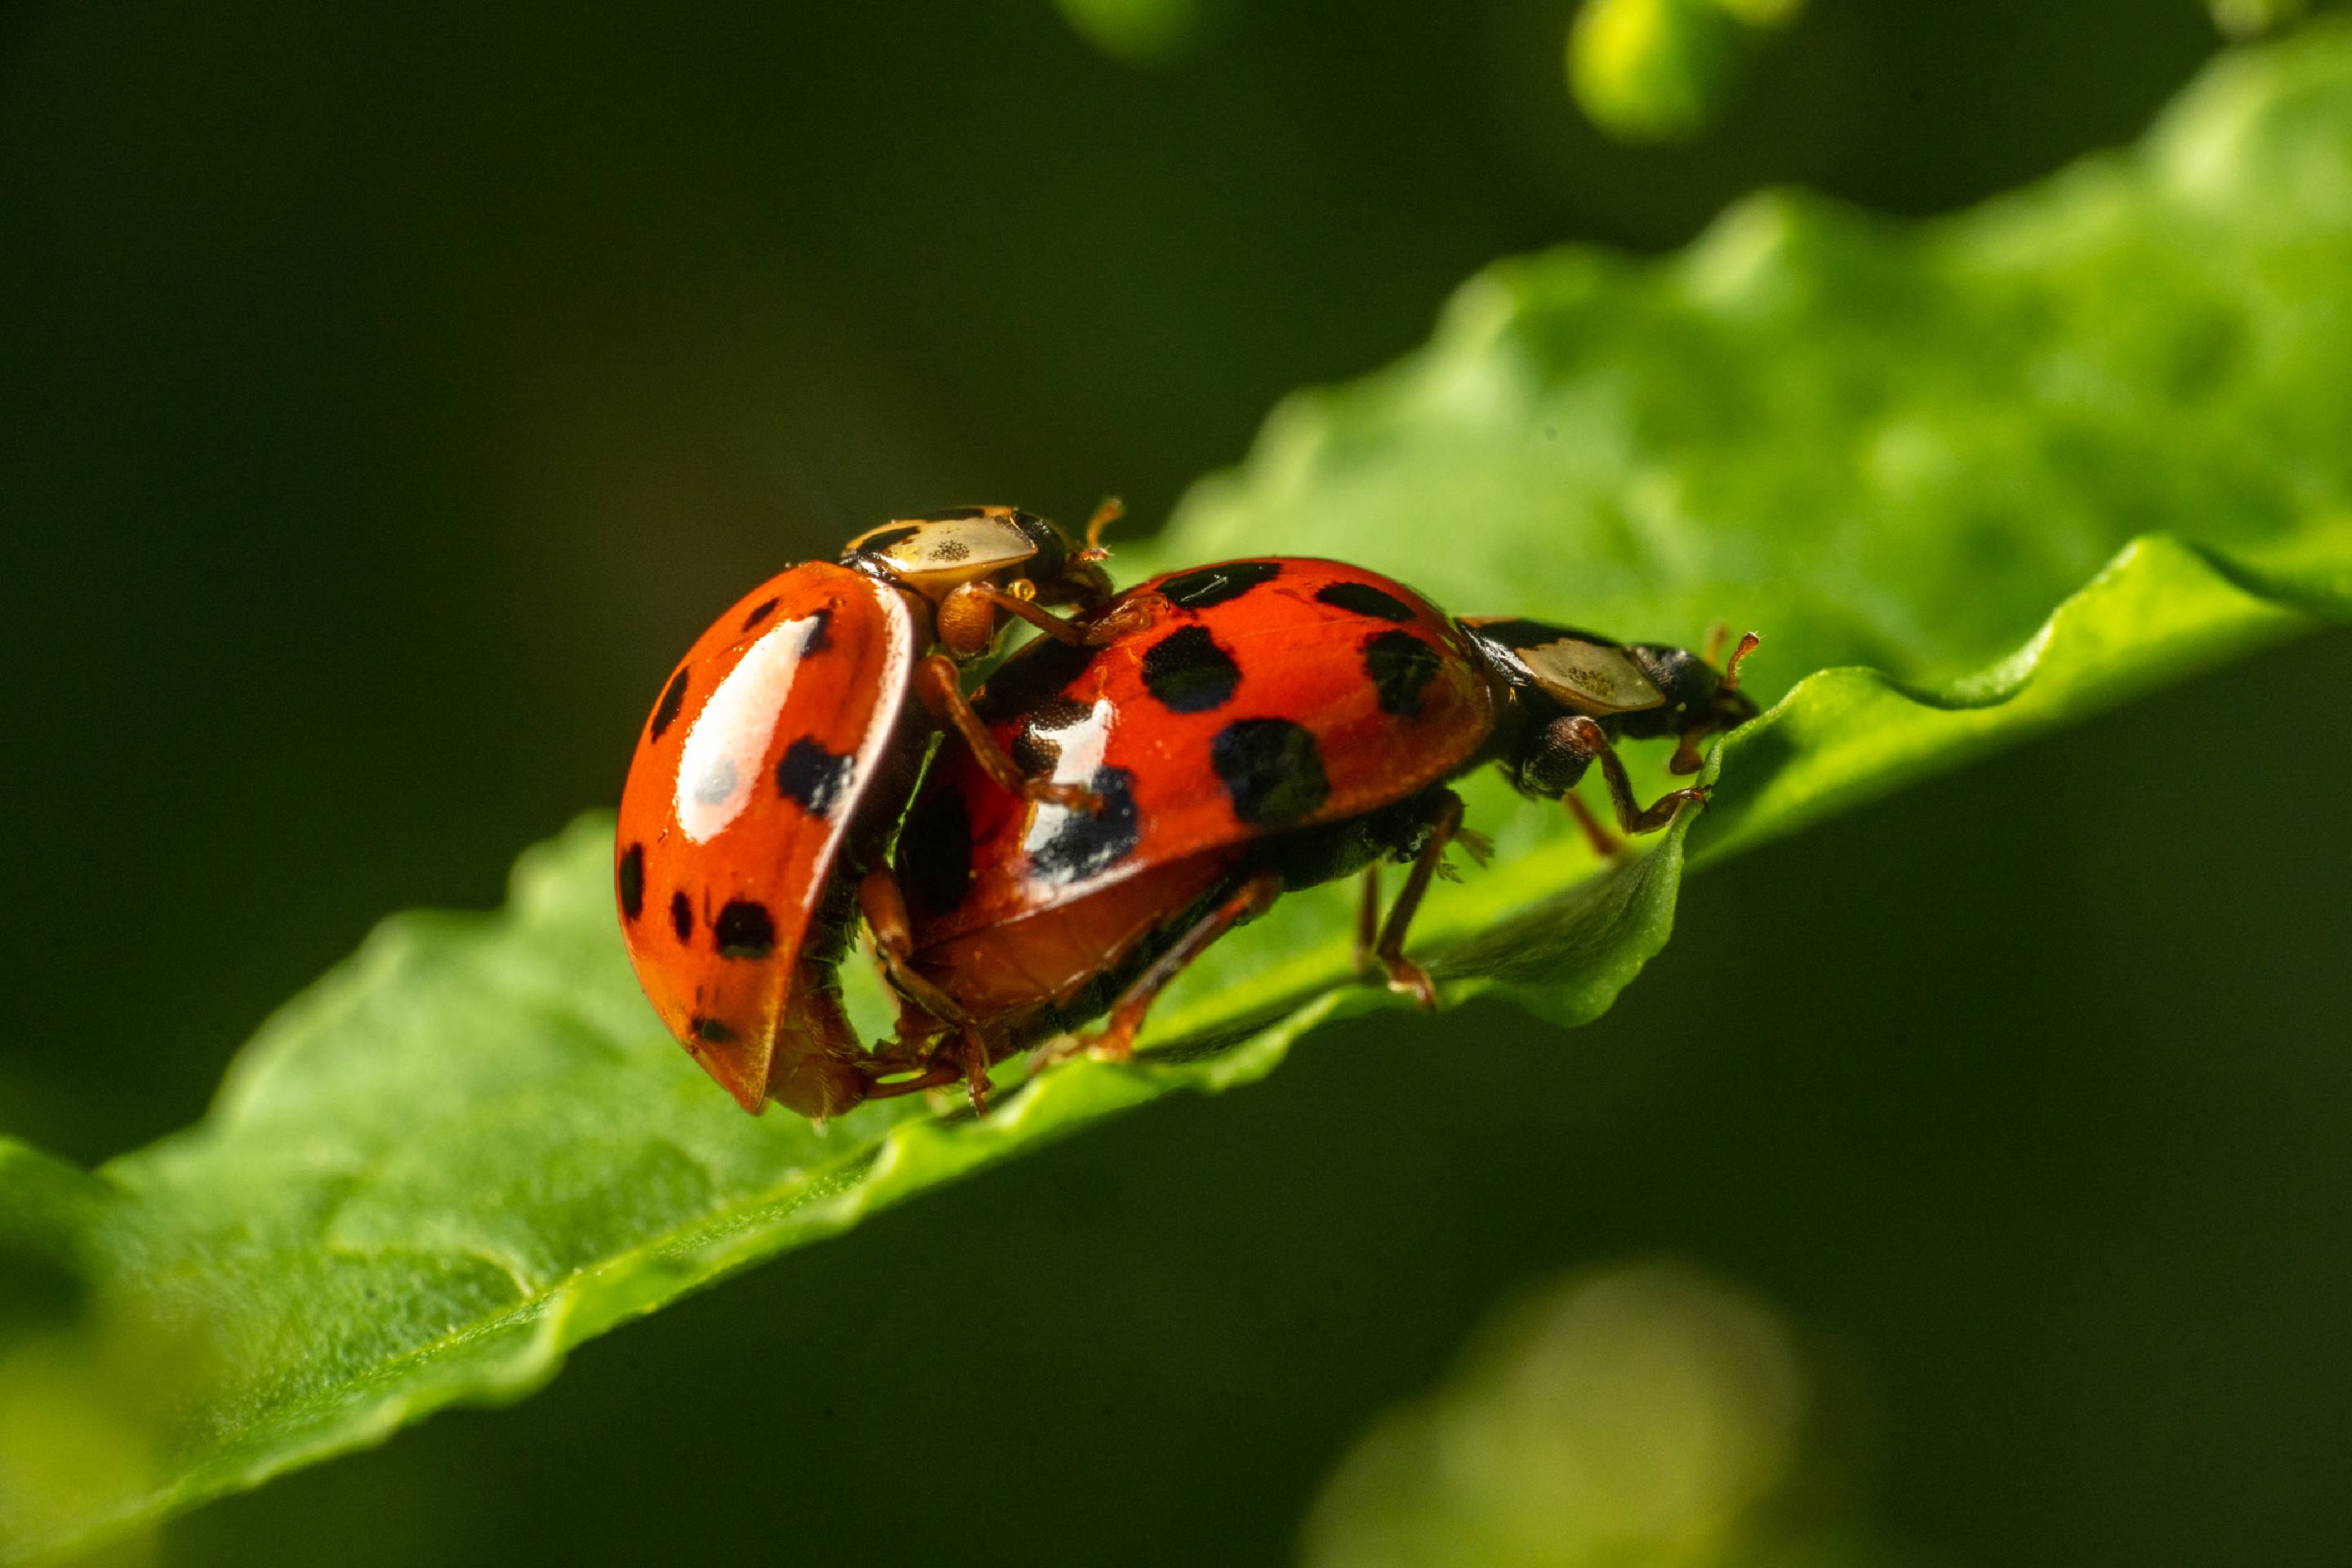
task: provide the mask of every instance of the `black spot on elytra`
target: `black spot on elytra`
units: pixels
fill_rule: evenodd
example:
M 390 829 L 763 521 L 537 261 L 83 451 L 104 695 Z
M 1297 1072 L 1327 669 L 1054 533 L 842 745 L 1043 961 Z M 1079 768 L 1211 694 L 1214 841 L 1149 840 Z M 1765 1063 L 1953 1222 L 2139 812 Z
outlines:
M 1279 718 L 1237 720 L 1222 730 L 1212 742 L 1210 762 L 1229 795 L 1237 818 L 1249 825 L 1273 827 L 1293 824 L 1311 815 L 1328 797 L 1328 784 L 1314 735 L 1302 725 Z
M 1097 769 L 1087 785 L 1102 800 L 1100 811 L 1064 810 L 1048 836 L 1029 851 L 1032 868 L 1040 877 L 1058 883 L 1082 880 L 1108 869 L 1133 850 L 1139 836 L 1139 818 L 1132 790 L 1134 774 L 1126 769 L 1104 765 Z
M 775 923 L 767 907 L 756 901 L 737 897 L 723 906 L 712 927 L 719 955 L 728 959 L 757 960 L 768 958 L 774 951 L 776 941 Z
M 682 667 L 676 673 L 663 692 L 649 724 L 648 740 L 657 742 L 663 733 L 677 718 L 682 708 L 688 686 L 688 670 Z
M 681 943 L 690 941 L 694 928 L 693 903 L 686 891 L 679 890 L 674 893 L 670 904 L 670 917 L 675 934 Z
M 814 612 L 799 649 L 801 657 L 808 657 L 823 651 L 829 647 L 829 626 L 833 612 L 830 607 L 822 607 Z
M 915 525 L 881 530 L 866 538 L 857 547 L 856 552 L 862 555 L 878 555 L 916 535 L 919 531 Z M 945 519 L 926 519 L 941 521 Z
M 741 624 L 741 630 L 746 633 L 755 629 L 773 615 L 780 603 L 780 598 L 771 597 L 751 609 Z
M 773 770 L 776 786 L 782 795 L 797 801 L 812 816 L 827 817 L 842 796 L 854 766 L 853 755 L 834 753 L 812 737 L 803 736 L 791 742 Z
M 1202 609 L 1235 599 L 1281 574 L 1281 563 L 1269 561 L 1243 561 L 1205 567 L 1169 578 L 1159 586 L 1158 593 L 1172 604 L 1187 609 Z
M 690 1022 L 690 1031 L 697 1040 L 713 1044 L 731 1044 L 737 1037 L 735 1030 L 720 1020 L 704 1016 L 696 1016 Z
M 645 888 L 644 874 L 644 849 L 642 844 L 632 843 L 624 852 L 618 863 L 616 879 L 619 900 L 625 918 L 632 921 L 638 918 L 642 910 Z
M 967 894 L 971 879 L 971 825 L 962 796 L 950 787 L 929 789 L 919 795 L 902 828 L 897 855 L 899 880 L 912 910 L 919 914 L 939 915 L 952 911 Z
M 1026 777 L 1040 778 L 1050 776 L 1060 757 L 1061 746 L 1052 732 L 1064 731 L 1086 719 L 1092 710 L 1086 705 L 1066 698 L 1055 697 L 1039 703 L 1026 714 L 1022 727 L 1008 748 L 1012 759 Z
M 1412 606 L 1370 584 L 1354 581 L 1342 581 L 1328 584 L 1315 594 L 1316 601 L 1349 612 L 1387 621 L 1402 623 L 1413 619 L 1415 613 Z
M 1420 712 L 1423 690 L 1444 666 L 1444 654 L 1423 639 L 1402 630 L 1391 630 L 1370 638 L 1364 646 L 1363 659 L 1366 673 L 1375 685 L 1381 711 L 1402 717 L 1416 717 Z
M 1219 647 L 1206 626 L 1183 626 L 1153 645 L 1141 658 L 1141 674 L 1147 691 L 1164 707 L 1178 714 L 1214 710 L 1232 698 L 1239 683 L 1242 673 L 1231 656 Z
M 1087 669 L 1098 650 L 1067 644 L 1042 637 L 1019 649 L 1001 664 L 972 699 L 972 707 L 983 721 L 993 725 L 1028 715 L 1051 699 L 1057 698 Z

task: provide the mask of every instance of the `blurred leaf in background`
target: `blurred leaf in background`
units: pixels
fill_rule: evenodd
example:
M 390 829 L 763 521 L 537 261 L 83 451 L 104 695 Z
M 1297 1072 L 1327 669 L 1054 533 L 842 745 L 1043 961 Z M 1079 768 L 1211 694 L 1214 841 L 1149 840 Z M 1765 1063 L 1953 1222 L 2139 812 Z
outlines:
M 2207 0 L 2216 26 L 2227 37 L 2239 40 L 2257 37 L 2300 21 L 2309 11 L 2308 0 Z
M 1570 29 L 1567 65 L 1570 84 L 1585 112 L 1607 133 L 1629 142 L 1676 142 L 1695 139 L 1712 128 L 1751 59 L 1769 34 L 1791 24 L 1802 11 L 1806 0 L 1584 0 Z
M 1328 1483 L 1306 1525 L 1303 1568 L 1764 1568 L 1764 1564 L 1862 1565 L 1895 1560 L 1866 1550 L 1822 1466 L 1810 1374 L 1789 1323 L 1765 1302 L 1684 1265 L 1651 1261 L 1597 1268 L 1541 1284 L 1495 1311 L 1440 1390 L 1385 1416 L 1356 1444 Z
M 1130 67 L 1151 68 L 1171 65 L 1191 57 L 1211 41 L 1222 21 L 1222 9 L 1228 0 L 1054 0 L 1070 26 L 1101 52 Z

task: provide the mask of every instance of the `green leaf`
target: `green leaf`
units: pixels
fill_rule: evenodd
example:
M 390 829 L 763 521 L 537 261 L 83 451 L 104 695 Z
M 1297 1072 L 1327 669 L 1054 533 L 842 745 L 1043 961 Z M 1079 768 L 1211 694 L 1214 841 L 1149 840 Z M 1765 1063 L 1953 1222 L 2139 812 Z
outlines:
M 2133 155 L 2095 161 L 1957 219 L 1897 225 L 1787 195 L 1748 202 L 1681 257 L 1647 263 L 1578 248 L 1496 267 L 1461 291 L 1429 348 L 1377 376 L 1286 404 L 1243 468 L 1202 485 L 1160 549 L 1118 567 L 1272 550 L 1340 554 L 1395 572 L 1458 612 L 1549 615 L 1632 636 L 1689 639 L 1717 615 L 1768 634 L 1750 683 L 1775 709 L 1721 749 L 1717 804 L 1604 873 L 1559 815 L 1480 777 L 1465 787 L 1498 859 L 1433 895 L 1415 940 L 1455 996 L 1499 986 L 1564 1023 L 1595 1016 L 1667 938 L 1684 862 L 1729 854 L 1916 776 L 2352 609 L 2352 32 L 2317 27 L 2218 66 Z M 443 1404 L 518 1397 L 553 1374 L 569 1347 L 728 1272 L 856 1223 L 866 1212 L 1178 1089 L 1221 1089 L 1271 1070 L 1302 1033 L 1338 1013 L 1392 1004 L 1348 982 L 1348 889 L 1300 894 L 1213 952 L 1156 1014 L 1143 1062 L 1059 1068 L 982 1120 L 906 1101 L 868 1107 L 821 1131 L 782 1114 L 746 1119 L 670 1044 L 634 989 L 609 908 L 607 822 L 592 818 L 526 857 L 499 916 L 402 915 L 263 1027 L 202 1124 L 89 1174 L 0 1146 L 0 1539 L 9 1555 L 92 1541 L 392 1431 Z M 874 983 L 853 972 L 854 1005 L 879 1029 Z M 1650 755 L 1636 767 L 1645 795 L 1664 782 Z M 753 1372 L 761 1346 L 722 1346 Z
M 1805 1360 L 1787 1322 L 1766 1303 L 1680 1264 L 1644 1262 L 1580 1271 L 1523 1292 L 1487 1317 L 1443 1387 L 1388 1413 L 1364 1434 L 1328 1484 L 1307 1522 L 1302 1560 L 1310 1568 L 1759 1568 L 1773 1563 L 1851 1568 L 1887 1558 L 1868 1552 L 1833 1475 L 1814 1452 L 1805 1412 L 1817 1404 Z
M 1687 141 L 1703 133 L 1720 112 L 1749 59 L 1769 32 L 1793 21 L 1804 0 L 1585 0 L 1570 29 L 1567 62 L 1570 85 L 1588 116 L 1608 135 L 1630 142 Z
M 2283 28 L 2301 20 L 2308 10 L 2307 0 L 2208 0 L 2208 7 L 2217 28 L 2231 38 L 2244 39 Z
M 1194 54 L 1223 25 L 1225 14 L 1221 0 L 1055 0 L 1066 23 L 1102 53 L 1125 65 L 1140 69 L 1171 66 Z

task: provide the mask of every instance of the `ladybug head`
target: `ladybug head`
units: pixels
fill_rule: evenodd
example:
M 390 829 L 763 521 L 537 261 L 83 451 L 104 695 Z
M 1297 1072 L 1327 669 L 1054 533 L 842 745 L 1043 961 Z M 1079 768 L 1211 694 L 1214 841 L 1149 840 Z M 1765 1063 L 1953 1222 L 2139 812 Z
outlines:
M 1100 564 L 1105 553 L 1093 540 L 1113 509 L 1099 513 L 1083 549 L 1055 524 L 1038 514 L 1008 506 L 954 508 L 897 521 L 852 539 L 841 558 L 843 564 L 885 579 L 906 591 L 939 605 L 960 589 L 976 587 L 1004 591 L 1043 605 L 1090 606 L 1110 596 L 1110 584 Z
M 840 563 L 887 583 L 930 607 L 938 644 L 960 662 L 980 657 L 996 647 L 1009 614 L 1034 620 L 1022 605 L 1095 607 L 1111 597 L 1112 588 L 1093 537 L 1116 509 L 1107 502 L 1080 549 L 1055 524 L 1035 513 L 1003 506 L 961 508 L 900 520 L 851 540 Z
M 1679 742 L 1670 767 L 1678 773 L 1697 771 L 1699 742 L 1756 716 L 1757 707 L 1738 687 L 1738 667 L 1759 639 L 1747 636 L 1722 669 L 1691 650 L 1661 644 L 1622 645 L 1604 637 L 1544 622 L 1510 618 L 1472 618 L 1459 622 L 1499 679 L 1518 718 L 1503 763 L 1519 789 L 1538 796 L 1555 797 L 1572 786 L 1594 757 L 1600 735 L 1638 740 L 1675 737 Z
M 1038 547 L 1032 574 L 1038 603 L 1050 605 L 1069 605 L 1085 610 L 1097 607 L 1113 596 L 1114 587 L 1103 563 L 1109 552 L 1099 542 L 1104 529 L 1123 512 L 1123 504 L 1115 498 L 1103 500 L 1088 521 L 1083 547 L 1077 546 L 1051 521 L 1028 513 L 1018 514 Z
M 1662 644 L 1630 644 L 1625 650 L 1666 700 L 1662 706 L 1622 717 L 1619 731 L 1631 740 L 1675 736 L 1679 742 L 1669 769 L 1682 774 L 1696 772 L 1703 763 L 1696 748 L 1707 735 L 1733 729 L 1759 715 L 1756 702 L 1738 687 L 1738 666 L 1761 640 L 1754 633 L 1744 635 L 1720 670 L 1706 658 L 1685 648 Z

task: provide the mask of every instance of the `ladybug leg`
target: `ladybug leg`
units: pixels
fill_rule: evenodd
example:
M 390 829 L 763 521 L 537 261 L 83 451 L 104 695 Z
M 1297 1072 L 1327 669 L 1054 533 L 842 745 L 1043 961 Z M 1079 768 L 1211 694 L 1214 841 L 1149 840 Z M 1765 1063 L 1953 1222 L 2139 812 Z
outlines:
M 1078 1047 L 1098 1057 L 1125 1060 L 1132 1055 L 1135 1038 L 1157 996 L 1200 954 L 1235 925 L 1265 910 L 1282 890 L 1278 874 L 1265 870 L 1252 876 L 1205 914 L 1127 987 L 1112 1008 L 1108 1024 L 1100 1033 L 1079 1043 Z
M 1379 930 L 1381 908 L 1379 867 L 1376 863 L 1366 867 L 1362 877 L 1353 947 L 1353 967 L 1360 975 L 1369 972 L 1374 961 L 1373 953 Z
M 952 1066 L 964 1081 L 970 1102 L 976 1115 L 984 1115 L 988 1112 L 991 1084 L 988 1069 L 989 1058 L 985 1042 L 976 1026 L 967 1023 L 959 1029 L 957 1060 L 951 1064 L 944 1061 L 940 1066 Z
M 884 1098 L 942 1089 L 961 1081 L 976 1115 L 987 1114 L 991 1087 L 987 1073 L 988 1057 L 985 1042 L 975 1026 L 963 1026 L 956 1031 L 956 1049 L 950 1054 L 943 1038 L 920 1058 L 878 1067 L 877 1071 L 913 1071 L 915 1078 L 877 1083 L 869 1090 L 869 1098 Z
M 940 1032 L 938 1027 L 922 1027 L 927 1020 L 952 1026 L 970 1021 L 968 1014 L 931 981 L 916 972 L 908 962 L 913 951 L 911 927 L 903 895 L 892 873 L 879 868 L 866 874 L 858 884 L 858 904 L 874 939 L 877 961 L 901 1000 L 900 1030 L 903 1038 L 912 1026 L 917 1037 L 927 1038 Z
M 871 1062 L 860 1047 L 837 992 L 823 984 L 803 984 L 795 991 L 786 1028 L 770 1065 L 763 1095 L 821 1124 L 829 1116 L 847 1111 L 876 1093 Z
M 934 983 L 916 971 L 908 962 L 913 950 L 911 929 L 902 892 L 888 870 L 877 868 L 859 883 L 858 899 L 884 973 L 900 1000 L 898 1035 L 901 1047 L 937 1037 L 945 1028 L 957 1035 L 957 1053 L 952 1063 L 943 1059 L 939 1046 L 926 1055 L 934 1067 L 926 1072 L 925 1088 L 963 1078 L 975 1110 L 984 1111 L 989 1090 L 986 1047 L 968 1012 Z M 932 1079 L 931 1073 L 947 1067 L 946 1077 Z
M 915 1078 L 873 1082 L 867 1092 L 867 1098 L 880 1100 L 941 1088 L 958 1081 L 962 1076 L 962 1068 L 954 1062 L 940 1060 L 925 1067 Z
M 949 1027 L 911 999 L 893 988 L 891 994 L 898 1014 L 892 1037 L 876 1043 L 865 1058 L 870 1076 L 877 1079 L 907 1073 L 920 1074 L 920 1081 L 911 1085 L 877 1086 L 876 1094 L 905 1092 L 911 1089 L 927 1089 L 955 1080 L 959 1071 L 951 1068 L 943 1075 L 936 1071 L 941 1061 L 940 1053 Z M 887 978 L 888 971 L 877 952 L 876 963 Z
M 1008 592 L 975 583 L 962 585 L 949 596 L 951 601 L 967 599 L 988 607 L 992 617 L 999 612 L 1031 625 L 1045 635 L 1066 644 L 1082 645 L 1086 640 L 1084 634 L 1066 618 L 1036 604 L 1033 597 L 1015 591 Z M 1030 586 L 1024 581 L 1019 587 Z
M 868 1098 L 888 1098 L 944 1088 L 964 1078 L 961 1062 L 942 1056 L 948 1026 L 904 994 L 892 991 L 898 1013 L 894 1040 L 878 1044 L 864 1059 L 869 1083 Z M 876 955 L 877 966 L 889 973 L 877 950 Z M 899 1079 L 898 1074 L 913 1074 L 912 1078 Z
M 988 652 L 995 644 L 998 633 L 996 606 L 988 598 L 986 590 L 969 583 L 949 593 L 939 604 L 933 614 L 934 630 L 940 643 L 956 663 L 967 662 Z
M 1560 797 L 1597 855 L 1605 859 L 1614 859 L 1624 848 L 1623 841 L 1610 831 L 1577 795 L 1569 793 Z
M 892 963 L 876 947 L 873 961 L 889 984 L 897 1014 L 892 1040 L 887 1052 L 877 1047 L 877 1052 L 896 1060 L 928 1062 L 934 1053 L 938 1043 L 950 1026 L 931 1010 L 903 991 L 893 977 Z
M 996 742 L 961 693 L 955 663 L 944 654 L 933 653 L 919 663 L 915 674 L 915 691 L 933 716 L 951 727 L 993 783 L 1007 792 L 1033 801 L 1093 813 L 1101 809 L 1101 798 L 1081 786 L 1027 778 Z
M 1559 721 L 1555 727 L 1573 751 L 1600 764 L 1621 831 L 1630 836 L 1658 831 L 1669 824 L 1685 803 L 1702 805 L 1709 798 L 1706 786 L 1690 786 L 1667 792 L 1645 808 L 1636 805 L 1624 766 L 1601 726 L 1589 718 L 1579 716 Z
M 1153 616 L 1150 605 L 1133 600 L 1081 624 L 1073 618 L 1058 615 L 1019 595 L 972 583 L 952 592 L 941 612 L 943 626 L 957 600 L 967 598 L 987 607 L 991 619 L 989 642 L 992 642 L 994 614 L 999 611 L 1028 623 L 1045 635 L 1069 646 L 1095 647 L 1105 646 L 1148 626 Z M 942 641 L 949 640 L 943 628 Z
M 1459 796 L 1448 789 L 1440 794 L 1430 817 L 1429 831 L 1371 951 L 1371 958 L 1383 971 L 1389 989 L 1412 997 L 1423 1009 L 1433 1008 L 1438 1001 L 1436 987 L 1425 970 L 1402 955 L 1409 926 L 1433 878 L 1438 874 L 1446 848 L 1461 832 L 1465 807 Z

